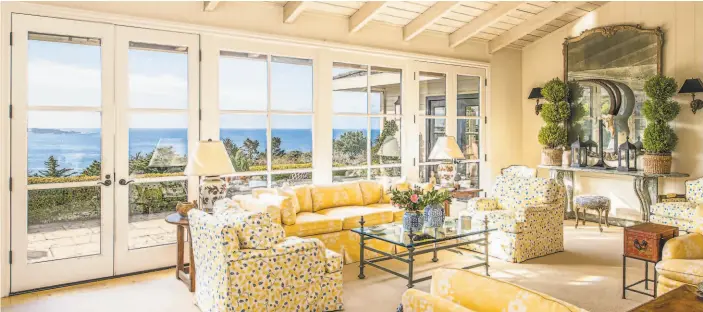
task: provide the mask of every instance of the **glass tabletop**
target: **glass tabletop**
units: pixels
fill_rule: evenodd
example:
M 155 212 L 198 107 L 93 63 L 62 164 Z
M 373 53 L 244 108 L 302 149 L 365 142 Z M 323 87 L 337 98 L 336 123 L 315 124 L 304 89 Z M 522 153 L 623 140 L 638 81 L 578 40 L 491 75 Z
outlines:
M 387 242 L 404 247 L 413 246 L 420 246 L 455 239 L 463 238 L 468 236 L 484 234 L 496 230 L 491 228 L 487 229 L 481 228 L 462 229 L 460 226 L 447 226 L 436 228 L 424 228 L 420 231 L 412 233 L 405 232 L 402 227 L 402 222 L 393 223 L 366 227 L 353 228 L 351 231 L 360 235 L 369 237 Z

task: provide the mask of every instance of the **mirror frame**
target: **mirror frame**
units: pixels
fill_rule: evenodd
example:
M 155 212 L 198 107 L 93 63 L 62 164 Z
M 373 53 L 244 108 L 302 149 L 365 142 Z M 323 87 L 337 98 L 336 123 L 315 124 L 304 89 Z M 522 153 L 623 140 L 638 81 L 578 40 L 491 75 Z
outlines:
M 663 45 L 664 41 L 662 27 L 650 28 L 643 28 L 638 24 L 636 25 L 621 25 L 605 26 L 593 28 L 584 31 L 578 36 L 565 38 L 563 45 L 563 57 L 564 61 L 563 66 L 563 81 L 568 82 L 568 52 L 569 44 L 577 42 L 593 35 L 599 35 L 607 38 L 612 36 L 619 31 L 630 30 L 636 31 L 642 33 L 647 33 L 655 35 L 657 39 L 657 49 L 659 55 L 657 59 L 657 74 L 662 75 Z

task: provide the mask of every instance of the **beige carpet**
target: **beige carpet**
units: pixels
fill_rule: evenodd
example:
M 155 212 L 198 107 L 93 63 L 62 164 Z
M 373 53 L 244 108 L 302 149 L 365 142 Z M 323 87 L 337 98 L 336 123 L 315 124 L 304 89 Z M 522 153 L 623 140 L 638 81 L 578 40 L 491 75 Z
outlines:
M 507 263 L 492 259 L 491 273 L 493 277 L 509 281 L 540 291 L 594 312 L 615 312 L 626 311 L 650 299 L 636 293 L 628 293 L 628 300 L 621 300 L 622 252 L 622 228 L 611 227 L 601 234 L 596 225 L 589 223 L 575 231 L 571 221 L 565 227 L 567 251 L 517 264 Z M 102 311 L 106 312 L 199 311 L 192 303 L 192 297 L 183 284 L 174 278 L 173 272 L 169 270 L 44 292 L 11 297 L 2 299 L 2 312 Z M 406 289 L 404 280 L 374 268 L 367 268 L 365 280 L 358 280 L 358 266 L 354 264 L 344 267 L 344 289 L 345 311 L 382 312 L 394 312 L 401 295 Z M 460 267 L 475 262 L 467 251 L 464 255 L 442 252 L 438 263 L 430 262 L 431 254 L 418 257 L 416 276 L 425 276 L 438 267 Z M 644 272 L 644 263 L 632 260 L 628 264 L 629 283 L 642 278 Z M 417 289 L 428 291 L 430 282 L 426 281 L 416 285 Z M 403 267 L 395 263 L 396 268 Z

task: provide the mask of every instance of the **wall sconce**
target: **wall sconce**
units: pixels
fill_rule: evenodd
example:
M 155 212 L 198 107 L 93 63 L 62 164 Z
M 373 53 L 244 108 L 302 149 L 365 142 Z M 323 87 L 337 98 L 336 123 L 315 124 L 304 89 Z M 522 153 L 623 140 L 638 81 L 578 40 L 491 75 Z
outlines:
M 692 97 L 692 100 L 690 104 L 692 112 L 695 114 L 698 109 L 703 109 L 703 101 L 699 99 L 695 99 L 695 93 L 703 92 L 703 84 L 699 78 L 693 78 L 689 79 L 686 79 L 678 93 L 691 93 Z
M 527 99 L 536 99 L 536 103 L 535 110 L 536 115 L 540 115 L 539 114 L 542 108 L 542 104 L 539 103 L 539 100 L 542 98 L 541 91 L 542 88 L 533 88 L 530 93 L 530 94 Z

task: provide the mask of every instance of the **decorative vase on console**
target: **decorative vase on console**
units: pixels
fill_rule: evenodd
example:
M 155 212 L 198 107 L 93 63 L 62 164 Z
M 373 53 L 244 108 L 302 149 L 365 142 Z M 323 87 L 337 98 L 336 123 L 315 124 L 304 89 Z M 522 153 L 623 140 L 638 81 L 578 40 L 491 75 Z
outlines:
M 424 227 L 437 228 L 444 226 L 445 214 L 443 204 L 447 201 L 451 200 L 451 193 L 443 189 L 439 190 L 433 189 L 423 194 L 420 199 L 422 207 L 424 205 Z
M 543 147 L 541 161 L 542 165 L 553 166 L 562 166 L 563 147 L 567 144 L 568 137 L 567 130 L 563 125 L 570 117 L 570 106 L 566 101 L 569 91 L 568 85 L 558 78 L 554 78 L 544 85 L 541 91 L 542 96 L 548 101 L 542 105 L 540 115 L 546 124 L 540 129 L 538 137 L 539 142 Z
M 421 200 L 422 190 L 417 187 L 412 189 L 403 191 L 395 189 L 391 190 L 391 203 L 398 208 L 405 210 L 403 217 L 403 230 L 406 232 L 419 232 L 422 228 L 422 218 L 421 209 L 422 211 Z
M 671 172 L 672 157 L 671 154 L 677 144 L 678 138 L 676 134 L 668 123 L 676 118 L 680 109 L 679 103 L 671 99 L 676 93 L 678 87 L 676 81 L 672 78 L 658 75 L 650 78 L 645 82 L 644 90 L 648 98 L 644 103 L 642 111 L 647 121 L 647 125 L 644 131 L 644 135 L 643 146 L 646 152 L 643 158 L 643 168 L 645 173 L 652 174 L 667 174 Z

